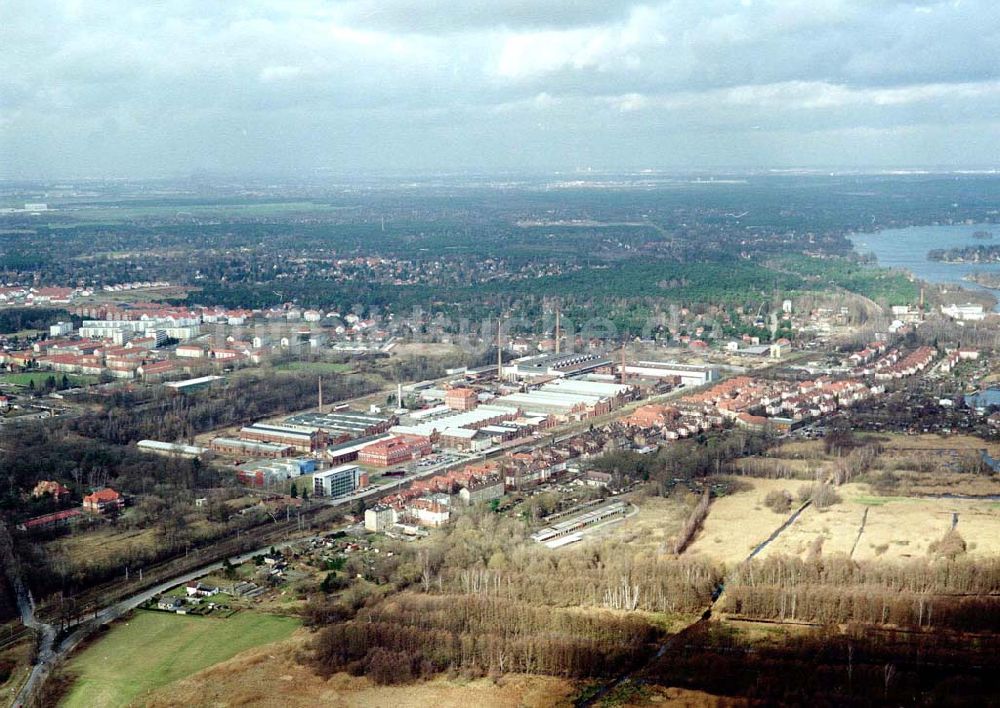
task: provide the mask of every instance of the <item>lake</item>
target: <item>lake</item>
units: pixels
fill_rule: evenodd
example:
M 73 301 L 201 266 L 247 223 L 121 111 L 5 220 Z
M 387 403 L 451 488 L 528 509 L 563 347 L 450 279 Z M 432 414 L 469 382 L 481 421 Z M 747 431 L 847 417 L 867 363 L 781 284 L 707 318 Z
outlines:
M 932 250 L 968 246 L 1000 244 L 1000 226 L 989 224 L 973 224 L 969 225 L 946 225 L 913 227 L 886 230 L 870 234 L 855 234 L 848 236 L 859 254 L 873 253 L 882 267 L 906 270 L 922 280 L 932 283 L 960 285 L 971 290 L 983 290 L 996 296 L 1000 293 L 963 280 L 963 276 L 973 272 L 991 272 L 1000 274 L 1000 263 L 954 264 L 928 260 L 927 253 Z M 975 239 L 972 234 L 977 231 L 988 231 L 994 234 L 993 239 Z M 996 309 L 1000 312 L 1000 302 Z

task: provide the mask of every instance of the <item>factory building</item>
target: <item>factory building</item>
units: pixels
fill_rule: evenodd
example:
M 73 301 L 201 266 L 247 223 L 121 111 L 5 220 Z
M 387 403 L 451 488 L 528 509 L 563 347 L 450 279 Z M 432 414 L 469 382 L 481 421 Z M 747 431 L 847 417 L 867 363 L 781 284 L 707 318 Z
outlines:
M 322 431 L 310 426 L 292 425 L 272 425 L 259 423 L 241 428 L 240 433 L 240 438 L 258 442 L 266 442 L 291 446 L 303 452 L 311 452 L 326 446 L 326 436 Z
M 344 465 L 327 471 L 316 473 L 313 477 L 313 496 L 334 498 L 350 494 L 360 488 L 367 486 L 369 477 L 356 465 Z
M 502 367 L 502 372 L 505 379 L 516 380 L 572 376 L 590 372 L 612 365 L 612 361 L 605 357 L 587 353 L 571 353 L 569 354 L 544 354 L 519 358 Z
M 445 403 L 450 409 L 458 411 L 468 411 L 474 409 L 478 404 L 478 395 L 475 390 L 467 388 L 454 388 L 447 391 L 444 397 Z
M 440 445 L 445 448 L 469 452 L 476 452 L 485 450 L 493 445 L 493 438 L 482 429 L 458 428 L 448 428 L 441 432 L 439 439 Z
M 596 396 L 561 394 L 538 390 L 522 393 L 512 394 L 502 397 L 499 402 L 515 405 L 524 410 L 529 412 L 560 416 L 566 418 L 579 418 L 592 417 L 605 414 L 612 410 L 610 403 Z
M 163 385 L 179 393 L 191 393 L 205 389 L 224 380 L 222 376 L 210 375 L 186 380 L 169 382 L 164 383 Z
M 358 460 L 359 452 L 369 445 L 378 441 L 390 438 L 392 434 L 386 433 L 368 436 L 351 440 L 335 445 L 328 446 L 324 451 L 327 461 L 332 465 L 341 465 Z
M 317 460 L 306 458 L 291 459 L 249 462 L 237 468 L 237 479 L 242 483 L 257 487 L 266 488 L 283 483 L 288 480 L 306 474 L 310 474 L 316 470 Z
M 478 406 L 474 410 L 457 412 L 445 405 L 413 413 L 390 430 L 394 433 L 421 436 L 436 441 L 445 430 L 463 428 L 474 430 L 490 425 L 512 420 L 519 416 L 520 412 L 515 405 L 497 405 L 492 404 Z
M 303 413 L 292 416 L 285 420 L 285 424 L 306 426 L 320 429 L 328 433 L 333 437 L 337 437 L 341 434 L 346 434 L 351 437 L 366 437 L 386 432 L 395 423 L 395 419 L 347 410 L 342 410 L 322 413 Z
M 205 448 L 177 443 L 172 443 L 153 440 L 140 440 L 136 445 L 139 450 L 152 453 L 187 458 L 194 458 L 202 455 L 209 451 Z
M 228 455 L 264 458 L 279 458 L 293 456 L 296 451 L 294 446 L 224 437 L 215 437 L 210 444 L 210 449 Z
M 634 364 L 625 364 L 625 376 L 633 376 L 662 379 L 667 378 L 674 378 L 679 379 L 681 384 L 687 386 L 699 386 L 717 381 L 719 377 L 719 371 L 717 367 L 709 366 L 689 365 L 672 362 L 640 361 Z M 615 369 L 621 374 L 621 364 Z
M 381 467 L 386 467 L 411 461 L 431 453 L 432 449 L 430 439 L 422 436 L 398 435 L 367 445 L 358 452 L 358 461 L 363 464 Z

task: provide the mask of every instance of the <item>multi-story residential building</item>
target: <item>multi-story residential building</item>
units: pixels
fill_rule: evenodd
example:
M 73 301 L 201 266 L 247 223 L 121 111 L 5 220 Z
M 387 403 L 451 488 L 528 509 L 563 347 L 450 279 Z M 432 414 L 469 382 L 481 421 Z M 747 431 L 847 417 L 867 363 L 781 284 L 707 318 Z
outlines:
M 396 512 L 394 508 L 388 505 L 383 504 L 379 504 L 365 511 L 365 526 L 366 530 L 374 532 L 383 532 L 391 528 L 396 522 Z

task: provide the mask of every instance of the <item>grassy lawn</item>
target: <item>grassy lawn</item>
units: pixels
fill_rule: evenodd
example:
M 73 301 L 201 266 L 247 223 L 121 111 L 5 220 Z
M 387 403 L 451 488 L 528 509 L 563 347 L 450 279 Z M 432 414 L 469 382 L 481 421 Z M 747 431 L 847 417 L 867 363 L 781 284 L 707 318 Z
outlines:
M 91 564 L 101 564 L 121 555 L 123 551 L 129 548 L 152 548 L 156 542 L 156 532 L 155 528 L 135 529 L 124 529 L 102 526 L 97 528 L 79 531 L 55 539 L 45 544 L 46 551 L 56 557 L 63 559 L 72 566 L 85 566 Z
M 61 705 L 70 707 L 121 706 L 136 702 L 149 692 L 228 659 L 249 648 L 286 639 L 300 625 L 296 619 L 243 611 L 229 619 L 206 618 L 140 611 L 131 618 L 118 624 L 100 639 L 70 660 L 67 669 L 78 677 Z
M 305 372 L 319 374 L 338 373 L 338 374 L 350 372 L 356 367 L 347 363 L 319 362 L 313 362 L 293 361 L 280 364 L 274 367 L 276 370 L 283 371 Z
M 0 375 L 0 382 L 8 383 L 27 387 L 33 379 L 36 390 L 43 387 L 47 379 L 51 376 L 55 378 L 57 384 L 62 381 L 63 374 L 61 372 L 43 371 L 37 372 L 15 373 Z M 85 386 L 93 384 L 97 382 L 97 377 L 73 374 L 66 374 L 66 376 L 72 386 Z

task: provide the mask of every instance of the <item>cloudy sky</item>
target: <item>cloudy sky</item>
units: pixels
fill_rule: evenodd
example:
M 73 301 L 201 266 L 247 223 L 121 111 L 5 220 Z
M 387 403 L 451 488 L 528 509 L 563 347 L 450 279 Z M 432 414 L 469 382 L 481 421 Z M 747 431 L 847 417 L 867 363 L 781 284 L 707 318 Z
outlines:
M 309 172 L 518 171 L 812 166 L 823 167 L 1000 167 L 1000 8 L 995 0 L 678 0 L 635 2 L 612 0 L 162 0 L 0 0 L 0 177 L 175 176 L 202 169 L 262 174 L 272 170 Z

